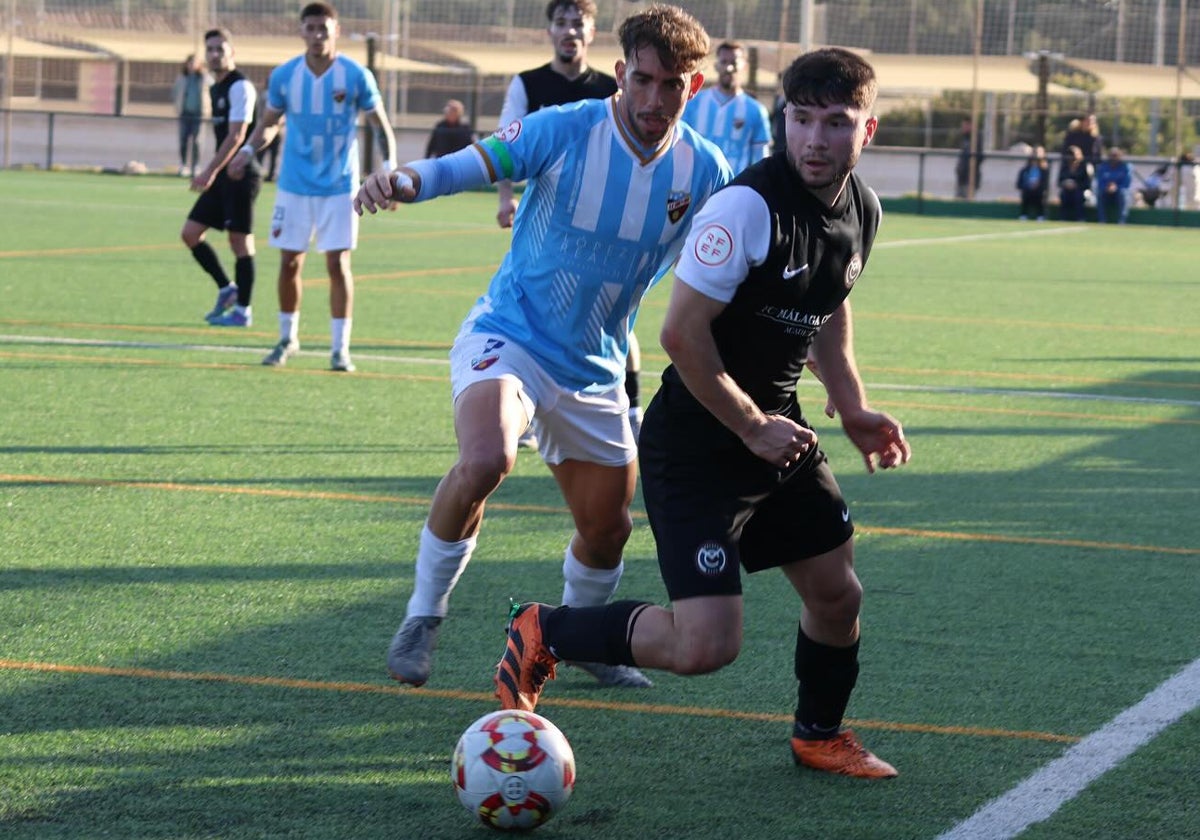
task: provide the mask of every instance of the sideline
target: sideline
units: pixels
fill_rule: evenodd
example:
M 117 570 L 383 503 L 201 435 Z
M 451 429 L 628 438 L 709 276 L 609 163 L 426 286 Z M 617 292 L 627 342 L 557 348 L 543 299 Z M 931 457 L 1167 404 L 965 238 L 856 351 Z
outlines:
M 937 840 L 1009 840 L 1034 824 L 1048 819 L 1062 806 L 1076 797 L 1093 781 L 1114 768 L 1161 732 L 1200 705 L 1200 659 L 1197 659 L 1098 730 L 1068 749 L 1064 755 L 1044 767 L 1005 794 L 987 804 L 968 819 L 939 836 Z
M 0 670 L 80 674 L 105 677 L 211 682 L 257 687 L 274 687 L 303 690 L 364 693 L 448 700 L 495 702 L 494 694 L 459 690 L 438 690 L 377 683 L 339 682 L 207 672 L 190 672 L 154 669 L 93 666 L 0 659 Z M 547 697 L 540 700 L 539 707 L 554 707 L 696 717 L 733 719 L 757 722 L 793 723 L 793 714 L 753 712 L 704 707 Z M 917 724 L 847 718 L 844 724 L 858 728 L 947 735 L 1013 739 L 1076 744 L 1078 736 L 1044 732 Z

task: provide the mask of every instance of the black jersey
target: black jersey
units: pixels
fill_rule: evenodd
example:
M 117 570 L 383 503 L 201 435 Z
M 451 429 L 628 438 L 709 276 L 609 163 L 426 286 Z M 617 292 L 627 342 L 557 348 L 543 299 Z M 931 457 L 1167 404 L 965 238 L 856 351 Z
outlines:
M 245 122 L 247 128 L 245 136 L 249 137 L 253 131 L 256 115 L 255 105 L 257 97 L 253 84 L 240 71 L 233 69 L 221 80 L 213 84 L 210 89 L 212 109 L 212 123 L 217 147 L 223 143 L 228 133 L 230 122 Z
M 526 91 L 528 106 L 527 113 L 532 113 L 544 107 L 566 104 L 587 99 L 604 99 L 618 91 L 617 83 L 613 77 L 590 68 L 574 79 L 569 79 L 557 72 L 548 64 L 518 74 Z
M 764 262 L 751 268 L 724 309 L 712 324 L 714 338 L 727 372 L 764 412 L 780 412 L 793 403 L 797 382 L 819 329 L 845 300 L 866 262 L 880 222 L 881 210 L 877 195 L 852 172 L 835 206 L 830 209 L 808 191 L 782 151 L 744 170 L 726 189 L 739 185 L 751 188 L 763 198 L 770 219 L 769 246 Z M 664 380 L 682 383 L 672 366 L 664 375 Z

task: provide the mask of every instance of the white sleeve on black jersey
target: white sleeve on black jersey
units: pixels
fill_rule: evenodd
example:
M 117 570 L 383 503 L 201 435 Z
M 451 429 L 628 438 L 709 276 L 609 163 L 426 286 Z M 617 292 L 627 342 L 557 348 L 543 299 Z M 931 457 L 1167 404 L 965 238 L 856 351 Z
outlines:
M 231 86 L 229 93 L 229 109 L 228 124 L 243 123 L 247 124 L 252 121 L 256 106 L 257 92 L 253 84 L 248 79 L 240 79 Z
M 529 108 L 528 95 L 520 75 L 514 75 L 506 94 L 500 115 L 499 126 L 501 130 L 505 129 L 513 122 L 526 116 Z
M 751 268 L 765 261 L 769 250 L 771 227 L 770 211 L 763 197 L 751 187 L 735 185 L 724 188 L 711 196 L 695 217 L 675 271 L 678 279 L 708 297 L 727 303 L 733 299 L 738 287 L 746 278 Z

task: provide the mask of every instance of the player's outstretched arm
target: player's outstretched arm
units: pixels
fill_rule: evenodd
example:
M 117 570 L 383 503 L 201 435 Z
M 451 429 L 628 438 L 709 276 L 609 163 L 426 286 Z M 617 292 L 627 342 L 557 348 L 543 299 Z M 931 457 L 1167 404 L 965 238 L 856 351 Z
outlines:
M 911 455 L 911 448 L 898 421 L 886 413 L 873 410 L 867 404 L 865 391 L 856 363 L 853 347 L 853 323 L 850 305 L 847 299 L 823 326 L 814 343 L 815 358 L 830 401 L 841 416 L 844 431 L 863 456 L 867 470 L 873 474 L 877 468 L 888 469 L 907 463 Z
M 385 168 L 372 173 L 362 184 L 353 201 L 353 206 L 356 213 L 361 216 L 364 211 L 374 214 L 379 210 L 393 208 L 396 202 L 407 203 L 414 202 L 421 186 L 420 175 L 408 167 L 403 167 L 393 172 Z

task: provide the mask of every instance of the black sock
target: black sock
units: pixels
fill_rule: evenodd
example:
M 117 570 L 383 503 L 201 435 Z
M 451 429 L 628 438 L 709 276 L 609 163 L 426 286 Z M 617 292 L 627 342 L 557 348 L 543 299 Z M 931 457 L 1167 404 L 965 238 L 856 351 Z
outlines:
M 235 275 L 238 288 L 238 305 L 245 308 L 250 306 L 255 279 L 255 261 L 253 256 L 238 257 L 235 264 Z
M 206 241 L 201 241 L 190 251 L 197 262 L 214 280 L 219 288 L 225 288 L 230 282 L 216 254 Z
M 627 371 L 624 383 L 625 391 L 629 400 L 629 406 L 631 409 L 639 406 L 640 378 L 640 371 L 634 370 Z
M 631 600 L 590 607 L 560 607 L 551 611 L 543 620 L 543 636 L 545 644 L 558 659 L 582 662 L 599 662 L 612 665 L 635 665 L 631 648 L 632 629 L 638 615 L 651 604 Z
M 858 640 L 850 647 L 841 648 L 825 645 L 809 639 L 802 630 L 798 630 L 795 657 L 795 675 L 799 681 L 797 709 L 795 713 L 794 735 L 806 739 L 832 738 L 840 730 L 846 707 L 857 680 L 859 669 L 857 656 L 859 647 Z

